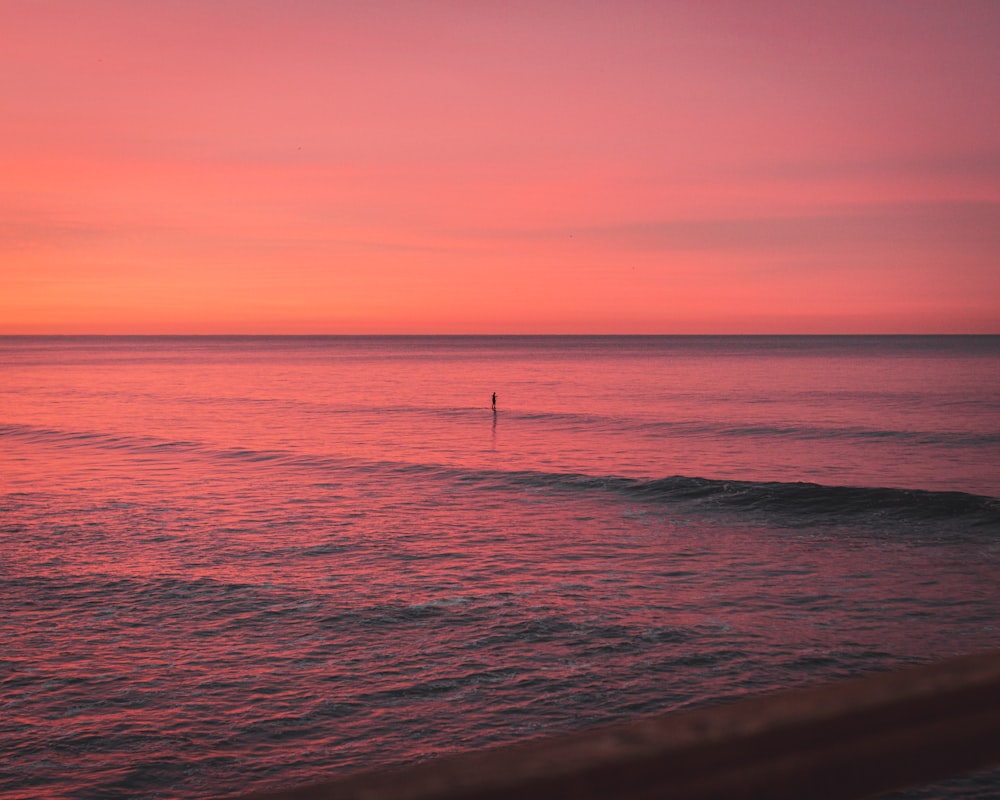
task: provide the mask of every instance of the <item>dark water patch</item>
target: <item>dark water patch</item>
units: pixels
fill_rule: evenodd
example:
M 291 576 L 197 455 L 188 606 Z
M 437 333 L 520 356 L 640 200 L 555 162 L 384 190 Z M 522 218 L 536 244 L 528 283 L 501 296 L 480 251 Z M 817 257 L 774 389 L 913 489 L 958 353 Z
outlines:
M 818 484 L 716 480 L 677 476 L 651 481 L 641 481 L 618 477 L 518 473 L 509 476 L 510 482 L 530 487 L 572 490 L 604 490 L 655 503 L 681 507 L 688 511 L 729 511 L 752 512 L 776 520 L 794 521 L 800 524 L 841 524 L 863 518 L 891 521 L 951 521 L 984 528 L 996 528 L 1000 534 L 1000 499 L 967 493 L 883 488 L 827 486 Z
M 962 519 L 971 523 L 986 525 L 1000 525 L 1000 502 L 993 498 L 958 492 L 942 492 L 885 488 L 826 486 L 810 483 L 788 483 L 709 480 L 676 476 L 655 481 L 618 484 L 621 491 L 657 501 L 698 501 L 724 508 L 773 511 L 779 513 L 830 518 L 845 515 L 866 515 L 875 514 L 905 518 L 928 519 Z
M 789 524 L 797 526 L 858 524 L 939 522 L 963 528 L 975 528 L 1000 534 L 1000 502 L 997 498 L 960 492 L 870 487 L 831 486 L 802 482 L 791 483 L 721 480 L 675 476 L 649 481 L 613 476 L 594 476 L 568 473 L 508 472 L 484 471 L 461 477 L 465 481 L 520 490 L 529 489 L 562 492 L 607 492 L 693 514 L 720 512 L 737 513 L 751 519 L 764 519 L 773 524 Z

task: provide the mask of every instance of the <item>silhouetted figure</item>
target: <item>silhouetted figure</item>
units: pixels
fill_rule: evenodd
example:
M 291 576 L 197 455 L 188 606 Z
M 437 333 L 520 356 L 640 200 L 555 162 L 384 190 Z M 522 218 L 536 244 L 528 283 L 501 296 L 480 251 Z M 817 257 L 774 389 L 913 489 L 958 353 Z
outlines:
M 492 409 L 495 413 L 496 409 L 496 398 L 497 396 L 495 392 L 493 392 L 492 397 Z

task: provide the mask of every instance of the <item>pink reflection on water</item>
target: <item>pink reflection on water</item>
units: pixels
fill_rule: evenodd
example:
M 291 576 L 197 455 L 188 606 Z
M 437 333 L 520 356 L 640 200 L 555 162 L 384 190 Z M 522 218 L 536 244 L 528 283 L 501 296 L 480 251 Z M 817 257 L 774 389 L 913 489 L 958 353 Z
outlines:
M 10 388 L 3 398 L 6 417 L 20 424 L 71 433 L 137 437 L 228 451 L 250 449 L 271 457 L 305 456 L 442 465 L 472 469 L 534 470 L 653 479 L 673 475 L 765 481 L 812 481 L 832 485 L 878 485 L 1000 494 L 998 355 L 880 351 L 762 349 L 749 354 L 734 345 L 710 351 L 584 348 L 552 349 L 499 348 L 485 352 L 420 342 L 404 348 L 379 340 L 296 348 L 279 340 L 275 350 L 241 341 L 185 349 L 167 340 L 152 340 L 133 351 L 68 353 L 57 363 L 6 368 Z M 496 418 L 489 412 L 490 394 L 500 388 L 500 407 Z
M 115 349 L 5 365 L 0 473 L 3 477 L 1 634 L 16 687 L 0 728 L 22 773 L 45 751 L 52 796 L 78 791 L 70 776 L 87 774 L 103 789 L 119 780 L 193 796 L 262 786 L 276 775 L 287 785 L 333 771 L 395 763 L 856 672 L 906 660 L 998 646 L 997 550 L 990 531 L 919 516 L 770 516 L 618 491 L 615 476 L 656 479 L 672 475 L 996 491 L 992 361 L 978 357 L 903 359 L 880 354 L 807 356 L 625 352 L 399 352 L 375 342 L 375 352 L 320 347 L 260 353 L 244 346 L 197 350 L 149 344 L 139 356 Z M 495 424 L 487 403 L 494 388 L 500 402 Z

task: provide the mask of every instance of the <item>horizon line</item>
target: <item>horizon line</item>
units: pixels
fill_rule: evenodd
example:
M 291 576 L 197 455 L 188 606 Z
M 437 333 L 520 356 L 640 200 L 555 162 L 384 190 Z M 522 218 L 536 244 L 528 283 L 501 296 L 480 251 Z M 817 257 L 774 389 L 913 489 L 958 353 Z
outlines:
M 732 333 L 541 333 L 534 332 L 504 333 L 479 332 L 475 333 L 320 333 L 241 332 L 227 333 L 102 333 L 0 333 L 0 338 L 303 338 L 536 338 L 772 338 L 789 337 L 806 338 L 943 337 L 1000 337 L 1000 332 L 967 331 L 963 332 L 899 332 L 803 333 L 797 332 L 763 333 L 758 332 Z

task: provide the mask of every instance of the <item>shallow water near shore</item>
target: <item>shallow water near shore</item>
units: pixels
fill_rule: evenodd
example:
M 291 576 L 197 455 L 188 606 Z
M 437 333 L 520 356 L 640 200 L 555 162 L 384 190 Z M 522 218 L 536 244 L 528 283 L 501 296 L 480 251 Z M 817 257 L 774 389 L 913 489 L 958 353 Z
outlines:
M 283 786 L 966 653 L 1000 646 L 1000 337 L 166 337 L 136 338 L 0 337 L 0 641 L 0 797 L 204 797 Z M 912 792 L 907 797 L 993 797 L 1000 789 L 997 772 Z

